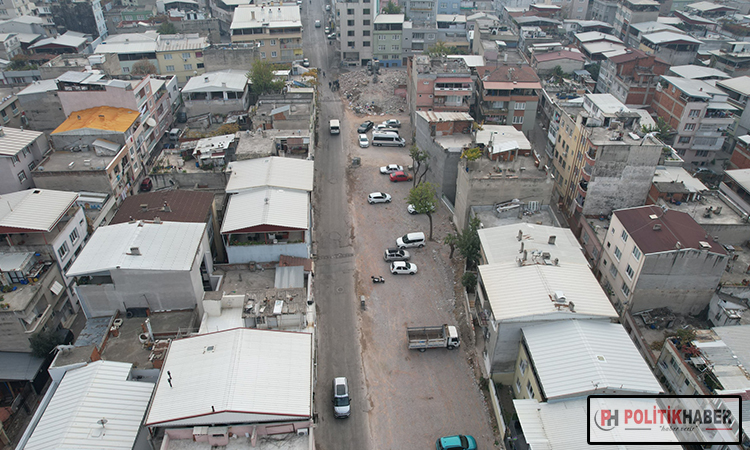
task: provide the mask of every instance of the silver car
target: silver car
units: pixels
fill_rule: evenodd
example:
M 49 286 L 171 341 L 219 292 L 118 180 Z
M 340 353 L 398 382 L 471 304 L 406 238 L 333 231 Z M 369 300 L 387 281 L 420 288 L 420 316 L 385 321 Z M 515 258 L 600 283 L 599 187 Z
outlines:
M 399 261 L 407 261 L 410 259 L 410 255 L 408 251 L 402 249 L 394 248 L 387 248 L 384 253 L 384 259 L 386 262 Z
M 382 192 L 374 192 L 369 194 L 367 200 L 369 204 L 380 203 L 391 203 L 391 197 L 389 194 Z
M 393 164 L 389 164 L 389 165 L 381 167 L 379 169 L 381 174 L 388 174 L 400 171 L 403 171 L 403 167 L 399 165 Z

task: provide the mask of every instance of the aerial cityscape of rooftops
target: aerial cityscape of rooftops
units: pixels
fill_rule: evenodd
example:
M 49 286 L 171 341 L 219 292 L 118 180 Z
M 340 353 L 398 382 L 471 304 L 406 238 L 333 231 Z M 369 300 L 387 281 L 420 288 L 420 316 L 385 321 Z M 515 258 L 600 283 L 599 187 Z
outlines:
M 603 442 L 613 448 L 750 449 L 750 233 L 750 0 L 81 0 L 16 0 L 0 4 L 0 396 L 0 450 L 309 450 L 473 449 L 572 450 Z M 672 411 L 678 408 L 672 396 L 686 397 L 685 411 L 722 411 L 721 421 L 623 429 L 625 411 Z

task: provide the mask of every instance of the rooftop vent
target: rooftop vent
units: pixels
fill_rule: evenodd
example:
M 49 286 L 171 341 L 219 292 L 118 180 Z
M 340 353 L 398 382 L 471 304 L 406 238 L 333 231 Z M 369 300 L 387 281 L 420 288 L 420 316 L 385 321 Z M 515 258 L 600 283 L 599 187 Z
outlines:
M 139 247 L 131 247 L 130 250 L 129 255 L 141 255 L 141 253 L 139 249 Z
M 703 249 L 711 249 L 711 245 L 709 242 L 703 241 L 699 241 L 700 248 Z
M 654 231 L 658 231 L 662 229 L 662 225 L 658 223 L 656 224 L 654 224 L 653 229 Z
M 140 204 L 140 207 L 141 211 L 148 211 L 148 204 Z
M 553 295 L 554 300 L 559 303 L 564 303 L 567 301 L 565 295 L 563 291 L 555 291 Z
M 675 245 L 676 250 L 677 249 L 681 249 L 682 247 L 682 246 L 681 242 L 677 241 Z
M 658 216 L 654 214 L 650 215 L 649 214 L 649 218 L 652 220 L 654 220 L 658 219 Z
M 523 237 L 523 231 L 521 230 L 519 230 L 517 238 L 517 240 L 521 241 Z
M 552 235 L 549 237 L 548 244 L 553 245 L 555 245 L 556 237 L 557 236 Z

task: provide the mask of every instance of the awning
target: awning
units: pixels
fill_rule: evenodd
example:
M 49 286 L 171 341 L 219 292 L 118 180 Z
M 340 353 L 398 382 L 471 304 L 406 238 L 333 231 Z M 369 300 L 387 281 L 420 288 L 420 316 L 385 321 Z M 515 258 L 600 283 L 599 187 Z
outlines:
M 520 149 L 520 147 L 517 141 L 513 140 L 514 141 L 509 141 L 497 143 L 494 143 L 491 154 L 495 154 L 504 152 L 509 151 Z
M 473 82 L 468 74 L 465 78 L 437 78 L 435 81 L 436 85 L 438 83 L 469 83 Z
M 501 90 L 524 89 L 540 89 L 542 85 L 538 82 L 495 82 L 485 81 L 483 84 L 483 88 L 487 90 Z
M 31 353 L 0 352 L 0 381 L 33 381 L 44 363 L 44 359 L 33 356 Z
M 709 102 L 708 105 L 708 109 L 725 110 L 737 110 L 737 108 L 733 106 L 728 103 L 714 102 Z

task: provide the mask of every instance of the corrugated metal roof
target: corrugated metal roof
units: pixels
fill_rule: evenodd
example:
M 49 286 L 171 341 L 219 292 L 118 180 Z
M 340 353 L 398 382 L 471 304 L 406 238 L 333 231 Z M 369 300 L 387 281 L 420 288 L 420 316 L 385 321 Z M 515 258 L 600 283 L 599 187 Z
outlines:
M 68 276 L 80 276 L 114 269 L 187 271 L 192 268 L 206 225 L 202 223 L 166 222 L 159 223 L 143 222 L 117 224 L 98 228 L 71 267 L 68 272 Z M 140 254 L 133 254 L 132 248 L 137 248 Z
M 201 75 L 192 77 L 181 90 L 182 93 L 223 91 L 228 91 L 243 92 L 249 81 L 246 75 L 248 71 L 242 70 L 227 69 L 222 71 L 212 72 L 205 73 Z
M 596 31 L 585 32 L 577 33 L 573 36 L 582 43 L 604 41 L 614 42 L 618 43 L 622 43 L 622 40 L 613 35 Z
M 43 134 L 42 132 L 34 131 L 25 129 L 23 130 L 14 128 L 2 127 L 3 134 L 0 138 L 0 155 L 7 156 L 13 156 L 20 152 Z
M 750 76 L 742 76 L 734 78 L 717 82 L 718 85 L 747 96 L 750 95 Z
M 701 44 L 701 41 L 684 34 L 670 31 L 661 31 L 645 35 L 641 38 L 657 44 L 667 43 L 684 43 Z
M 51 79 L 49 80 L 45 80 L 35 81 L 22 90 L 16 95 L 19 97 L 28 94 L 34 94 L 42 92 L 55 91 L 57 90 L 57 84 L 55 79 Z
M 663 390 L 622 325 L 596 320 L 567 320 L 550 322 L 542 325 L 523 327 L 522 332 L 538 377 L 548 400 L 579 396 L 588 393 L 619 393 L 658 394 Z
M 442 122 L 465 121 L 473 121 L 474 119 L 468 113 L 462 112 L 445 112 L 423 111 L 417 111 L 416 114 L 422 117 L 430 123 L 442 121 Z
M 84 129 L 93 129 L 122 132 L 127 131 L 134 122 L 138 119 L 140 115 L 137 111 L 125 108 L 119 108 L 107 106 L 101 106 L 79 111 L 75 111 L 60 125 L 51 134 L 69 132 Z
M 736 362 L 740 364 L 745 368 L 750 367 L 750 347 L 747 345 L 750 340 L 750 325 L 740 325 L 734 326 L 715 327 L 712 329 L 721 339 L 732 352 Z M 750 380 L 745 388 L 750 389 Z
M 247 423 L 250 414 L 259 421 L 282 420 L 286 417 L 312 417 L 312 334 L 306 333 L 240 328 L 190 337 L 172 341 L 163 365 L 155 393 L 146 418 L 146 425 L 165 424 L 183 419 L 183 425 L 198 425 L 214 423 Z M 221 413 L 231 411 L 232 418 L 222 418 Z M 167 373 L 171 374 L 173 386 L 169 386 Z
M 309 200 L 309 193 L 300 191 L 268 188 L 238 193 L 231 196 L 228 204 L 221 231 L 224 234 L 262 225 L 269 225 L 301 230 L 308 228 Z
M 75 202 L 78 197 L 77 193 L 72 192 L 38 189 L 30 189 L 0 196 L 0 228 L 8 228 L 48 232 L 52 230 L 64 214 Z
M 282 266 L 276 268 L 275 273 L 275 280 L 274 287 L 277 289 L 300 288 L 304 288 L 304 266 L 288 266 L 280 267 Z
M 521 241 L 530 256 L 533 251 L 549 252 L 552 259 L 558 258 L 561 265 L 570 264 L 587 265 L 587 261 L 583 254 L 580 246 L 570 229 L 525 223 L 480 229 L 478 233 L 481 241 L 482 251 L 486 258 L 487 264 L 514 262 L 520 254 Z M 555 236 L 555 244 L 548 244 L 550 236 Z M 519 231 L 522 235 L 522 241 L 518 240 Z
M 587 427 L 590 428 L 592 439 L 602 442 L 609 440 L 625 441 L 616 431 L 602 431 L 594 426 L 588 426 L 587 399 L 562 401 L 549 403 L 541 403 L 532 399 L 512 400 L 527 443 L 535 450 L 567 450 L 585 448 L 590 447 L 587 443 Z M 667 450 L 678 448 L 673 445 L 652 444 L 648 446 L 621 444 L 596 445 L 596 449 L 607 450 L 629 450 L 642 449 Z M 662 434 L 663 442 L 678 442 L 678 438 L 671 432 Z M 653 439 L 654 434 L 644 435 L 644 441 L 648 441 Z M 633 407 L 644 408 L 642 401 L 634 403 Z M 652 409 L 650 404 L 647 409 Z
M 301 27 L 301 21 L 300 8 L 296 5 L 268 6 L 244 5 L 240 5 L 235 8 L 230 29 L 255 28 L 266 27 L 273 28 L 297 26 Z
M 313 188 L 314 172 L 314 162 L 300 159 L 280 157 L 270 157 L 249 160 L 232 162 L 227 166 L 231 174 L 225 190 L 230 194 L 265 186 L 306 191 L 310 192 Z
M 394 23 L 404 23 L 405 14 L 378 14 L 375 19 L 374 24 Z M 439 17 L 442 15 L 438 15 L 438 21 L 440 21 Z
M 29 353 L 5 352 L 0 352 L 0 381 L 33 381 L 44 363 L 44 359 L 36 357 Z
M 161 35 L 157 36 L 156 47 L 156 52 L 165 52 L 189 50 L 201 50 L 206 48 L 209 46 L 207 37 L 202 37 L 196 33 L 196 34 Z
M 0 252 L 0 272 L 4 272 L 21 271 L 29 262 L 33 258 L 34 254 L 33 252 L 28 252 L 6 253 Z
M 52 38 L 41 39 L 29 47 L 29 49 L 36 49 L 44 46 L 51 45 L 77 48 L 86 42 L 87 38 L 70 35 L 61 35 L 56 37 Z
M 721 70 L 709 67 L 693 65 L 683 65 L 681 66 L 672 66 L 670 69 L 671 72 L 681 77 L 689 79 L 709 79 L 716 78 L 727 79 L 731 77 Z M 742 85 L 748 89 L 748 93 L 750 93 L 750 77 L 744 77 L 748 79 Z M 726 82 L 722 81 L 717 84 L 723 84 Z M 727 80 L 730 82 L 733 80 Z
M 120 54 L 149 53 L 154 53 L 156 50 L 156 41 L 151 39 L 147 40 L 112 42 L 112 38 L 108 38 L 108 40 L 98 45 L 93 53 Z
M 127 380 L 132 366 L 128 363 L 105 361 L 98 361 L 76 369 L 70 370 L 66 373 L 25 446 L 25 450 L 74 449 L 118 449 L 129 450 L 133 448 L 154 387 L 153 383 Z M 106 419 L 104 425 L 100 424 L 101 419 Z

